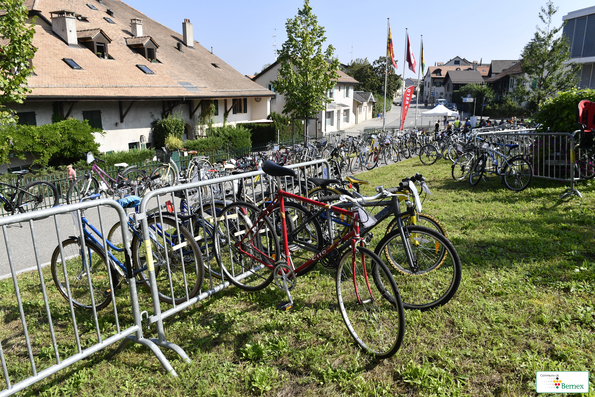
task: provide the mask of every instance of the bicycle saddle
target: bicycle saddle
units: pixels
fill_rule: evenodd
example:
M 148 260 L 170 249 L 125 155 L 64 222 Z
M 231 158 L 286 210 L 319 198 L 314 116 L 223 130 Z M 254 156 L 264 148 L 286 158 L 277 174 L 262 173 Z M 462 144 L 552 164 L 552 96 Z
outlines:
M 271 176 L 281 177 L 282 176 L 288 176 L 297 177 L 296 172 L 291 169 L 281 166 L 269 160 L 263 161 L 262 168 L 263 172 Z
M 325 188 L 329 185 L 332 184 L 342 184 L 341 180 L 335 179 L 313 178 L 308 178 L 309 181 L 318 186 Z

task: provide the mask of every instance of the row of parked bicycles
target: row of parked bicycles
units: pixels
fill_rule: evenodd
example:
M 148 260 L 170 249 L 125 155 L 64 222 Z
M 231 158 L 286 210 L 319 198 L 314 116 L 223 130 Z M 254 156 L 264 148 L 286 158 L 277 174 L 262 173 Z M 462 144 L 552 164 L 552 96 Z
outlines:
M 230 191 L 225 190 L 226 183 L 214 179 L 201 188 L 191 187 L 162 195 L 170 199 L 147 213 L 149 233 L 143 233 L 141 226 L 132 215 L 126 226 L 131 233 L 132 270 L 126 268 L 121 245 L 116 241 L 121 227 L 118 223 L 104 233 L 83 217 L 82 236 L 69 238 L 56 248 L 51 261 L 52 275 L 59 292 L 77 308 L 99 310 L 108 306 L 128 274 L 132 274 L 147 288 L 151 287 L 149 268 L 154 265 L 156 294 L 162 302 L 178 305 L 198 295 L 204 280 L 211 278 L 227 280 L 242 290 L 257 291 L 273 284 L 283 291 L 288 299 L 277 306 L 285 311 L 293 306 L 292 292 L 298 284 L 299 277 L 310 272 L 318 263 L 334 272 L 338 306 L 349 333 L 364 350 L 379 358 L 391 357 L 399 348 L 403 339 L 405 326 L 404 309 L 428 310 L 447 303 L 456 293 L 462 276 L 460 259 L 440 221 L 422 212 L 422 192 L 429 192 L 425 179 L 419 174 L 403 179 L 399 186 L 387 188 L 378 185 L 373 196 L 362 196 L 359 187 L 368 183 L 353 176 L 334 177 L 319 171 L 304 172 L 305 167 L 289 168 L 256 155 L 227 166 L 229 173 L 260 166 L 265 175 L 236 175 L 232 185 L 243 187 Z M 188 169 L 180 173 L 188 182 L 202 180 L 210 165 L 204 163 L 194 180 Z M 154 183 L 173 183 L 161 181 L 171 170 L 165 165 L 150 178 Z M 136 195 L 119 199 L 124 207 L 135 207 L 141 200 Z M 101 196 L 93 191 L 81 197 L 81 201 Z M 335 151 L 348 141 L 331 144 Z

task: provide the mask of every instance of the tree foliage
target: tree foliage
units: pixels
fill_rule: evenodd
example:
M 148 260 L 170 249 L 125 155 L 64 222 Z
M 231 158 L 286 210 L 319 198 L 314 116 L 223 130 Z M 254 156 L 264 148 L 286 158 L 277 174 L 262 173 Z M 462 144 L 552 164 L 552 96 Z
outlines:
M 13 112 L 5 107 L 8 103 L 22 103 L 27 95 L 31 90 L 26 86 L 27 79 L 32 73 L 30 62 L 34 55 L 35 49 L 32 45 L 32 41 L 35 30 L 34 25 L 27 26 L 28 11 L 22 0 L 3 0 L 1 7 L 7 13 L 0 18 L 0 61 L 0 95 L 0 126 L 10 124 L 13 120 Z
M 347 71 L 348 74 L 359 82 L 358 90 L 362 91 L 371 92 L 377 97 L 384 97 L 385 77 L 385 73 L 387 58 L 381 56 L 371 65 L 367 59 L 357 59 L 350 64 Z M 395 72 L 393 66 L 389 65 L 388 69 L 387 92 L 387 99 L 392 99 L 401 86 L 401 79 Z
M 160 148 L 164 146 L 166 138 L 170 135 L 181 139 L 185 130 L 185 122 L 180 112 L 174 112 L 169 114 L 166 118 L 154 121 L 152 124 L 152 140 L 155 148 Z
M 477 106 L 481 106 L 483 104 L 490 104 L 494 101 L 496 96 L 492 88 L 486 85 L 474 83 L 475 84 L 468 84 L 464 86 L 459 89 L 459 93 L 461 97 L 465 97 L 468 95 L 475 100 Z
M 544 29 L 538 26 L 533 38 L 524 48 L 521 55 L 521 61 L 522 71 L 528 75 L 522 80 L 515 90 L 515 96 L 528 103 L 528 107 L 533 110 L 538 109 L 541 103 L 548 98 L 552 97 L 561 91 L 567 91 L 575 87 L 578 81 L 578 65 L 564 63 L 570 59 L 570 46 L 566 37 L 560 34 L 563 26 L 553 28 L 554 15 L 559 9 L 549 0 L 539 13 L 539 17 L 545 26 Z
M 595 102 L 595 89 L 585 89 L 581 90 L 575 89 L 571 89 L 556 96 L 546 99 L 540 107 L 539 111 L 535 116 L 534 120 L 541 125 L 540 130 L 545 131 L 549 130 L 555 132 L 572 132 L 580 128 L 577 124 L 578 103 L 582 100 L 585 99 Z
M 328 91 L 334 87 L 338 78 L 337 72 L 339 65 L 337 58 L 333 59 L 334 48 L 331 44 L 323 51 L 323 46 L 326 40 L 324 28 L 318 25 L 318 21 L 309 4 L 309 0 L 305 0 L 303 8 L 299 10 L 295 18 L 287 20 L 286 25 L 287 39 L 284 43 L 278 55 L 279 65 L 279 72 L 277 80 L 273 83 L 275 91 L 284 96 L 286 103 L 283 110 L 284 114 L 300 117 L 312 116 L 321 111 L 325 110 L 325 104 L 332 102 L 327 96 Z

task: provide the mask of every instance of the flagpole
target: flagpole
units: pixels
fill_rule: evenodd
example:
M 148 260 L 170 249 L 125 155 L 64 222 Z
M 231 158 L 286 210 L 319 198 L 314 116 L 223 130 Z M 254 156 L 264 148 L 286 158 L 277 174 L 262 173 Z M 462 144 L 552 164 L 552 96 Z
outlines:
M 403 112 L 403 106 L 405 83 L 404 75 L 406 67 L 407 59 L 407 37 L 408 39 L 407 27 L 406 30 L 405 46 L 404 55 L 403 69 L 402 76 L 402 88 L 401 105 L 400 120 L 403 125 L 404 121 L 402 120 Z M 404 126 L 400 126 L 400 130 L 404 130 Z
M 387 90 L 388 68 L 388 64 L 389 60 L 388 53 L 387 53 L 385 69 L 385 81 L 384 98 L 383 119 L 383 124 L 382 128 L 383 132 L 385 130 L 386 118 L 386 96 Z M 389 18 L 387 18 L 387 43 L 389 39 L 390 25 Z
M 417 129 L 417 120 L 419 105 L 419 95 L 420 89 L 419 91 L 420 79 L 420 74 L 421 68 L 423 61 L 423 35 L 421 35 L 420 52 L 419 64 L 418 71 L 417 92 L 416 101 L 415 125 L 415 129 Z

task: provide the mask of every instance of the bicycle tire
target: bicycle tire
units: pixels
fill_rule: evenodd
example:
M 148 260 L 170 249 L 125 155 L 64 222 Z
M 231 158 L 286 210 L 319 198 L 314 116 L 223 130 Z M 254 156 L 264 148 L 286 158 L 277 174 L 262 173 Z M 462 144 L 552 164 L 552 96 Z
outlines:
M 413 220 L 411 216 L 407 216 L 402 219 L 404 226 L 423 226 L 436 231 L 441 234 L 448 238 L 448 236 L 445 227 L 441 223 L 441 222 L 432 216 L 424 213 L 419 213 L 415 215 L 417 219 L 413 225 Z M 387 227 L 385 235 L 387 235 L 398 227 L 397 218 L 393 218 Z
M 420 149 L 419 158 L 421 162 L 425 165 L 430 165 L 434 164 L 437 160 L 439 156 L 438 149 L 437 151 L 436 147 L 430 144 L 427 144 Z
M 142 240 L 141 236 L 135 234 L 132 240 L 133 267 L 141 282 L 146 288 L 151 289 L 149 270 L 152 262 L 155 272 L 157 294 L 160 301 L 170 304 L 181 304 L 197 295 L 203 282 L 203 271 L 204 265 L 200 250 L 191 233 L 174 219 L 156 214 L 147 220 L 150 231 L 150 245 Z M 150 253 L 152 260 L 146 260 Z
M 476 186 L 483 177 L 485 171 L 486 163 L 486 155 L 481 155 L 475 159 L 471 167 L 469 174 L 469 181 L 472 186 Z
M 121 193 L 124 198 L 127 195 L 135 195 L 141 197 L 145 195 L 148 190 L 150 190 L 152 184 L 150 179 L 145 171 L 134 166 L 128 168 L 123 171 L 120 175 L 121 180 L 123 180 L 122 184 L 125 185 L 121 189 Z
M 576 176 L 585 179 L 593 179 L 595 176 L 595 158 L 587 153 L 583 153 L 577 162 L 577 166 L 580 174 Z
M 405 319 L 403 307 L 397 285 L 386 266 L 377 255 L 364 247 L 356 246 L 354 251 L 348 250 L 340 260 L 336 276 L 336 286 L 338 302 L 341 314 L 350 334 L 361 348 L 377 358 L 387 358 L 393 356 L 400 348 L 404 335 Z
M 333 235 L 335 239 L 345 235 L 351 230 L 353 222 L 351 218 L 345 215 L 336 213 L 331 213 L 331 217 L 333 230 Z M 343 194 L 348 194 L 348 192 L 342 191 L 333 187 L 327 187 L 326 191 L 320 186 L 316 186 L 308 192 L 308 196 L 307 197 L 320 202 L 322 198 L 329 196 L 339 196 Z M 326 243 L 330 241 L 330 233 L 329 231 L 326 212 L 318 216 L 318 222 L 322 231 Z M 328 200 L 324 200 L 325 203 Z
M 152 189 L 157 189 L 170 186 L 177 185 L 178 177 L 175 169 L 170 163 L 158 165 L 151 173 L 150 178 L 152 182 Z
M 414 264 L 408 262 L 403 239 L 399 230 L 394 230 L 384 237 L 375 248 L 375 252 L 387 265 L 399 288 L 403 305 L 407 309 L 413 309 L 424 311 L 446 304 L 455 294 L 460 284 L 462 270 L 459 256 L 453 245 L 446 237 L 432 229 L 420 226 L 408 226 L 404 228 L 406 241 L 412 252 Z
M 270 220 L 266 217 L 259 219 L 261 211 L 257 206 L 244 202 L 235 202 L 222 209 L 221 213 L 218 217 L 217 228 L 223 236 L 224 241 L 219 241 L 220 251 L 218 256 L 219 260 L 219 265 L 227 279 L 238 288 L 249 291 L 255 291 L 267 287 L 272 281 L 274 275 L 273 271 L 276 261 L 280 256 L 281 251 L 277 234 Z M 242 247 L 238 246 L 247 233 L 251 233 L 243 243 Z
M 99 183 L 95 177 L 89 174 L 77 178 L 74 182 L 72 182 L 68 190 L 66 198 L 67 204 L 71 204 L 80 202 L 84 198 L 90 196 L 90 195 L 99 193 Z
M 37 210 L 38 209 L 50 208 L 58 205 L 59 199 L 59 194 L 57 188 L 53 183 L 46 181 L 33 181 L 25 186 L 19 193 L 17 201 L 17 206 L 20 212 L 23 213 Z
M 533 170 L 531 164 L 526 159 L 521 156 L 518 156 L 508 160 L 507 161 L 504 166 L 503 175 L 505 186 L 509 189 L 516 192 L 521 191 L 528 187 L 532 180 L 533 176 Z
M 365 165 L 367 170 L 371 170 L 378 166 L 379 158 L 380 156 L 379 151 L 374 149 L 370 152 L 366 158 L 366 162 Z
M 359 152 L 351 159 L 351 163 L 350 168 L 352 174 L 354 174 L 359 171 L 363 170 L 364 166 L 364 163 L 365 153 Z
M 469 152 L 465 152 L 456 159 L 451 168 L 451 174 L 452 178 L 456 181 L 461 181 L 466 179 L 469 175 L 474 158 L 473 153 Z
M 287 229 L 287 241 L 289 245 L 290 256 L 295 269 L 299 268 L 300 266 L 322 250 L 324 243 L 323 235 L 320 224 L 308 209 L 296 203 L 286 201 L 284 206 L 285 208 L 285 218 Z M 280 210 L 280 206 L 276 206 L 273 210 L 269 218 L 273 224 L 277 233 L 279 240 L 283 240 Z M 296 273 L 296 277 L 306 274 L 315 266 L 315 262 Z
M 51 272 L 54 283 L 61 295 L 68 301 L 71 295 L 73 307 L 89 310 L 95 309 L 100 310 L 106 307 L 112 300 L 111 287 L 118 285 L 119 276 L 116 271 L 112 269 L 108 272 L 106 258 L 103 249 L 89 240 L 85 241 L 87 253 L 83 254 L 82 247 L 79 243 L 79 239 L 73 237 L 62 242 L 63 251 L 58 245 L 51 256 Z M 86 269 L 91 269 L 91 291 L 89 287 L 89 282 Z M 66 268 L 66 278 L 64 272 L 63 261 Z M 84 265 L 89 262 L 91 258 L 91 266 Z M 69 296 L 68 286 L 70 290 Z

